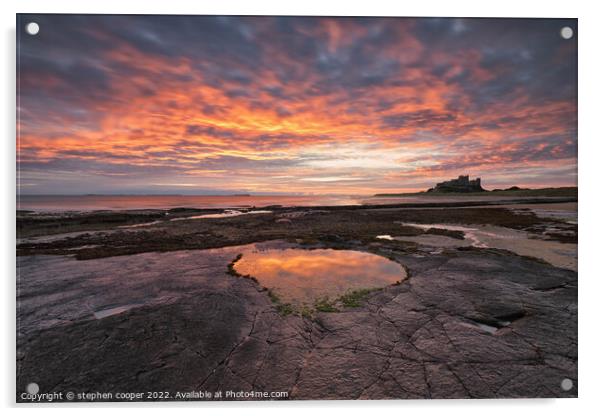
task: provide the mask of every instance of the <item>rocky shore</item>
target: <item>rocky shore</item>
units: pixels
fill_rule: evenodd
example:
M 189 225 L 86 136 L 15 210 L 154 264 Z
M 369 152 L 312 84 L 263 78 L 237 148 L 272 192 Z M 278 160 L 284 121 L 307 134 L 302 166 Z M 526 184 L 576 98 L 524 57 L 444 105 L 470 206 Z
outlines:
M 96 214 L 79 214 L 73 223 L 60 216 L 55 219 L 66 227 L 32 215 L 21 224 L 18 247 L 18 312 L 17 401 L 29 382 L 38 383 L 41 392 L 167 391 L 166 399 L 178 399 L 177 393 L 196 391 L 252 391 L 287 392 L 287 399 L 372 399 L 533 397 L 575 397 L 577 393 L 577 273 L 533 257 L 498 248 L 463 245 L 434 246 L 410 240 L 414 237 L 426 236 L 463 241 L 466 233 L 443 228 L 411 227 L 405 223 L 489 225 L 524 232 L 531 239 L 569 246 L 576 244 L 577 226 L 561 219 L 539 217 L 529 210 L 496 207 L 414 208 L 384 207 L 289 209 L 273 207 L 263 214 L 169 221 L 169 216 L 195 216 L 199 212 L 183 211 L 145 217 L 148 213 L 116 213 L 128 223 L 95 221 Z M 288 247 L 357 250 L 380 255 L 403 265 L 408 276 L 400 283 L 369 291 L 357 305 L 306 315 L 280 311 L 266 289 L 252 279 L 229 274 L 228 265 L 250 245 L 257 250 Z M 48 227 L 71 234 L 48 239 Z M 566 378 L 574 384 L 568 391 L 560 387 Z M 396 239 L 376 238 L 384 234 L 395 234 Z M 133 229 L 120 226 L 150 223 Z

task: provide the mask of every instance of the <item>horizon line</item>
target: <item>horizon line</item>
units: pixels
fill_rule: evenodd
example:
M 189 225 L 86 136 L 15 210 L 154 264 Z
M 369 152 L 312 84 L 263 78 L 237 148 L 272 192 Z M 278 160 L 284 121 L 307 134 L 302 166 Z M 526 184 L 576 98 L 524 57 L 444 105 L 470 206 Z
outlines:
M 387 194 L 420 193 L 427 193 L 426 190 L 411 191 L 405 190 L 400 190 L 396 191 L 388 191 L 376 192 L 371 194 L 353 193 L 263 193 L 257 193 L 243 192 L 215 194 L 205 194 L 199 193 L 195 194 L 175 193 L 125 193 L 121 192 L 117 193 L 75 193 L 71 194 L 59 193 L 43 193 L 38 194 L 22 193 L 17 192 L 16 196 L 106 196 L 192 196 L 215 197 L 265 197 L 270 196 L 274 197 L 281 196 L 339 196 L 362 195 L 373 196 Z M 550 189 L 578 188 L 578 184 L 573 186 L 553 186 L 531 187 L 519 188 L 525 190 Z M 491 192 L 491 190 L 485 190 L 482 192 Z M 503 189 L 501 188 L 491 188 L 494 189 Z

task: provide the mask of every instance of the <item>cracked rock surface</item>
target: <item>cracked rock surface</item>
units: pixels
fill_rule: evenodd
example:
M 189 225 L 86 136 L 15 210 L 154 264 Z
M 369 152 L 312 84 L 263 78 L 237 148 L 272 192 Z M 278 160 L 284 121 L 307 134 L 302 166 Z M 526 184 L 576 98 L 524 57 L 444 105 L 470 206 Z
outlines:
M 410 276 L 400 284 L 371 293 L 360 308 L 345 308 L 338 312 L 317 314 L 314 318 L 279 314 L 263 288 L 252 280 L 227 275 L 227 265 L 241 249 L 229 247 L 223 249 L 141 254 L 81 261 L 68 256 L 19 256 L 17 392 L 22 392 L 30 381 L 39 384 L 41 393 L 54 391 L 143 392 L 151 391 L 186 392 L 202 390 L 287 391 L 290 399 L 384 399 L 429 398 L 564 397 L 577 396 L 577 273 L 501 250 L 455 248 L 425 257 L 397 251 L 381 252 L 407 267 Z M 568 377 L 575 384 L 570 391 L 561 390 L 561 381 Z M 281 243 L 269 242 L 257 244 L 269 248 Z

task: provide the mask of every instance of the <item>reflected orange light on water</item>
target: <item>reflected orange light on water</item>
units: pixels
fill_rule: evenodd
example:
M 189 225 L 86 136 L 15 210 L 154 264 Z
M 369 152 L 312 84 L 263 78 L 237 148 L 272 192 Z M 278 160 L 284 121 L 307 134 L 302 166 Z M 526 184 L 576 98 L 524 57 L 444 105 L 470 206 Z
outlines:
M 282 301 L 297 304 L 312 304 L 316 299 L 325 297 L 334 298 L 352 290 L 383 287 L 403 280 L 406 276 L 405 269 L 399 264 L 377 255 L 358 251 L 325 249 L 308 250 L 298 249 L 259 251 L 247 253 L 234 266 L 238 273 L 255 277 L 261 285 L 274 291 Z

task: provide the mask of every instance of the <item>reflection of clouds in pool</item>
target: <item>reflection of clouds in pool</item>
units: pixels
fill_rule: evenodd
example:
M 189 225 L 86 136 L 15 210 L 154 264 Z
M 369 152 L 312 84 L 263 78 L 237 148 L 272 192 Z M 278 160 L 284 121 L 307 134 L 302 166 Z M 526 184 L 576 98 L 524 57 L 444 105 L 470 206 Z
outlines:
M 247 252 L 235 265 L 236 271 L 243 275 L 250 275 L 256 278 L 262 286 L 275 290 L 278 296 L 287 302 L 296 303 L 312 303 L 315 299 L 327 296 L 333 298 L 341 295 L 350 290 L 382 287 L 398 282 L 406 277 L 405 269 L 399 264 L 377 255 L 358 251 L 325 249 L 306 250 L 302 249 L 285 249 Z
M 482 248 L 487 248 L 488 246 L 481 241 L 478 236 L 479 232 L 479 228 L 471 228 L 463 226 L 454 225 L 446 224 L 428 224 L 406 223 L 402 223 L 402 225 L 407 226 L 423 229 L 427 230 L 431 228 L 435 228 L 444 229 L 452 231 L 460 231 L 464 232 L 465 239 L 472 241 L 472 246 Z
M 398 223 L 403 226 L 409 226 L 427 230 L 431 228 L 437 228 L 464 232 L 465 236 L 464 240 L 453 239 L 446 236 L 424 234 L 417 236 L 408 236 L 382 235 L 376 237 L 380 239 L 409 241 L 424 245 L 424 246 L 450 248 L 465 246 L 471 246 L 481 248 L 493 248 L 511 251 L 517 254 L 539 258 L 559 267 L 577 270 L 577 249 L 576 244 L 569 244 L 556 241 L 531 238 L 530 234 L 524 231 L 489 225 L 473 226 L 442 224 Z
M 127 304 L 129 305 L 124 305 L 111 308 L 109 308 L 94 312 L 93 314 L 96 319 L 102 319 L 106 317 L 118 314 L 120 314 L 129 310 L 136 307 L 141 306 L 141 304 Z
M 272 211 L 266 210 L 244 211 L 246 212 L 234 210 L 226 210 L 221 213 L 210 214 L 206 214 L 194 216 L 183 217 L 171 219 L 170 221 L 177 221 L 195 219 L 201 219 L 208 218 L 206 219 L 215 218 L 223 218 L 234 217 L 244 215 L 261 214 L 272 213 Z
M 577 202 L 573 202 L 569 203 L 560 203 L 538 204 L 519 204 L 512 206 L 505 206 L 518 214 L 522 213 L 526 215 L 535 214 L 538 218 L 546 219 L 561 220 L 568 224 L 576 225 L 578 221 Z

